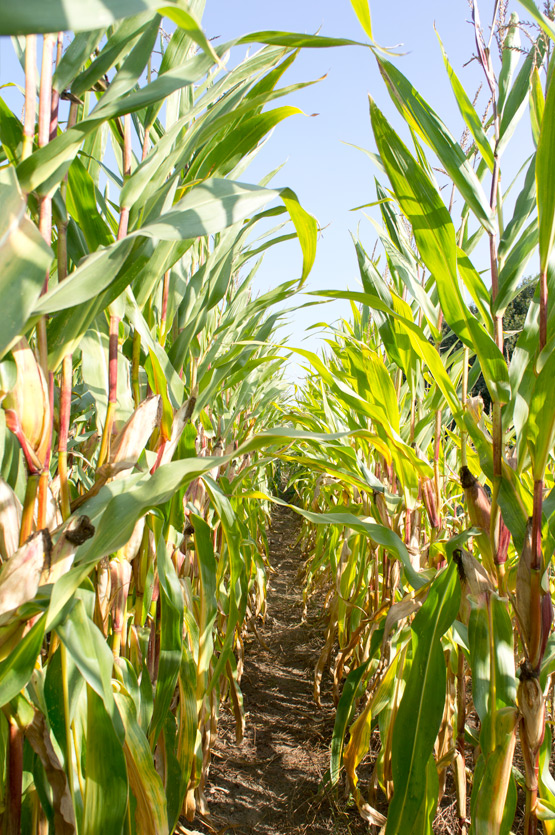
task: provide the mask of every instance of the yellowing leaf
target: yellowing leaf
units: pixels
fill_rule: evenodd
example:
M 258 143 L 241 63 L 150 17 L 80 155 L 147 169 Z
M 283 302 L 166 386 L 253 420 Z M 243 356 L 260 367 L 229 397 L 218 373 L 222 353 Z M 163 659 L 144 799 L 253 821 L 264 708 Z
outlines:
M 351 4 L 360 23 L 363 29 L 370 39 L 374 40 L 373 36 L 370 7 L 368 0 L 351 0 Z

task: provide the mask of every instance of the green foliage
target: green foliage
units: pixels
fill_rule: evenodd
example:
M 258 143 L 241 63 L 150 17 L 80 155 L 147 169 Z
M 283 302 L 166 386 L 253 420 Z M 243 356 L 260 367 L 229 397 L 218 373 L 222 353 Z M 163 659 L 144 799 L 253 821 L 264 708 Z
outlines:
M 503 330 L 505 335 L 504 344 L 504 353 L 509 366 L 520 334 L 524 327 L 526 319 L 537 285 L 537 279 L 528 278 L 517 289 L 517 293 L 509 303 L 503 315 Z M 489 414 L 492 400 L 481 370 L 471 389 L 471 395 L 481 397 L 485 411 Z M 455 352 L 463 345 L 445 322 L 442 329 L 442 336 L 441 347 L 442 351 Z M 470 310 L 475 316 L 478 312 L 477 307 L 471 305 Z
M 0 173 L 0 258 L 4 304 L 1 320 L 2 476 L 0 610 L 0 690 L 5 717 L 16 731 L 1 737 L 3 761 L 11 761 L 10 797 L 2 784 L 4 830 L 164 834 L 205 804 L 203 789 L 220 708 L 249 621 L 264 612 L 267 498 L 273 454 L 291 441 L 288 434 L 265 433 L 284 408 L 288 390 L 282 376 L 285 355 L 271 339 L 284 314 L 277 310 L 305 281 L 314 262 L 317 224 L 290 189 L 243 182 L 245 169 L 270 131 L 299 109 L 271 102 L 306 84 L 277 87 L 301 46 L 327 47 L 348 42 L 283 32 L 256 33 L 214 49 L 201 28 L 202 1 L 69 3 L 3 8 L 1 34 L 26 35 L 25 124 L 0 103 L 0 140 L 5 164 Z M 296 236 L 303 256 L 298 275 L 256 299 L 251 294 L 258 259 L 268 248 Z M 39 87 L 39 122 L 35 115 L 34 34 L 55 29 L 77 33 L 57 58 L 51 101 L 48 82 Z M 222 58 L 234 45 L 261 42 L 262 48 L 224 67 Z M 171 34 L 156 57 L 163 15 L 170 21 Z M 18 793 L 24 790 L 34 809 L 20 817 Z M 20 748 L 25 764 L 38 754 L 41 764 L 31 773 L 21 772 Z M 55 47 L 55 37 L 45 33 L 41 46 L 46 53 Z M 52 105 L 55 130 L 46 130 Z M 232 681 L 240 705 L 239 677 Z M 274 230 L 263 222 L 278 217 Z
M 306 600 L 316 586 L 327 590 L 327 638 L 315 670 L 314 697 L 319 702 L 323 671 L 333 654 L 333 692 L 338 708 L 332 743 L 329 780 L 337 784 L 342 765 L 361 816 L 389 833 L 430 833 L 446 768 L 454 768 L 460 808 L 466 810 L 466 672 L 481 726 L 471 802 L 473 832 L 509 833 L 516 799 L 512 767 L 518 727 L 528 786 L 526 832 L 553 820 L 553 787 L 546 771 L 550 748 L 542 686 L 552 670 L 551 591 L 555 425 L 552 278 L 548 265 L 554 236 L 553 166 L 554 104 L 552 55 L 553 23 L 531 0 L 520 0 L 542 30 L 526 56 L 518 52 L 518 19 L 497 31 L 503 42 L 499 65 L 485 45 L 474 5 L 478 59 L 496 104 L 491 118 L 483 121 L 444 53 L 453 94 L 474 143 L 464 148 L 412 84 L 372 41 L 371 9 L 364 0 L 352 1 L 411 145 L 372 100 L 369 113 L 384 182 L 376 185 L 383 263 L 355 241 L 362 291 L 331 290 L 323 296 L 350 300 L 353 318 L 329 334 L 327 357 L 296 348 L 308 366 L 306 383 L 293 401 L 282 376 L 285 354 L 271 338 L 283 314 L 276 309 L 303 285 L 314 262 L 317 226 L 291 189 L 244 183 L 245 169 L 270 131 L 298 110 L 272 103 L 303 84 L 277 87 L 300 48 L 345 45 L 352 41 L 282 32 L 253 33 L 213 49 L 200 25 L 203 2 L 62 3 L 33 2 L 4 14 L 2 33 L 26 36 L 25 124 L 0 101 L 0 258 L 3 296 L 1 357 L 0 670 L 2 762 L 10 763 L 9 792 L 4 778 L 2 824 L 6 831 L 169 833 L 205 805 L 204 788 L 221 699 L 231 690 L 241 734 L 240 654 L 246 629 L 265 609 L 265 533 L 272 491 L 287 471 L 303 522 Z M 303 259 L 299 274 L 256 299 L 251 288 L 260 254 L 291 236 L 298 239 Z M 53 27 L 77 32 L 56 65 L 53 101 L 45 83 L 39 87 L 39 122 L 35 116 L 34 35 Z M 503 189 L 504 154 L 527 102 L 537 154 L 524 162 L 514 206 Z M 387 822 L 360 791 L 357 772 L 377 726 L 382 741 L 374 773 L 390 804 Z M 253 42 L 263 46 L 226 69 L 221 64 L 228 49 Z M 176 25 L 159 61 L 154 55 L 163 14 Z M 526 265 L 537 252 L 541 271 L 538 290 L 531 281 L 518 293 Z M 488 236 L 489 269 L 477 264 L 476 243 Z M 482 410 L 470 395 L 485 385 L 491 406 Z M 515 674 L 514 646 L 525 659 Z M 41 47 L 53 50 L 55 38 L 47 33 Z
M 552 576 L 551 492 L 554 484 L 553 316 L 551 271 L 547 267 L 553 232 L 551 175 L 553 60 L 547 41 L 555 36 L 551 19 L 527 0 L 522 4 L 542 28 L 527 54 L 520 53 L 518 16 L 494 31 L 502 45 L 500 62 L 485 45 L 477 8 L 473 6 L 478 61 L 495 102 L 492 115 L 483 120 L 443 52 L 451 87 L 474 144 L 458 144 L 441 118 L 393 64 L 375 55 L 389 94 L 398 109 L 410 147 L 372 99 L 371 121 L 380 169 L 388 179 L 375 188 L 382 223 L 373 223 L 385 254 L 370 258 L 363 243 L 355 241 L 363 291 L 334 290 L 319 295 L 351 301 L 352 317 L 329 334 L 325 358 L 298 351 L 309 363 L 306 384 L 288 417 L 310 433 L 328 429 L 335 440 L 324 450 L 307 439 L 289 454 L 297 469 L 294 483 L 303 501 L 306 600 L 315 587 L 327 591 L 327 636 L 315 673 L 315 697 L 319 700 L 322 672 L 332 654 L 333 694 L 338 708 L 331 746 L 330 779 L 336 784 L 342 765 L 362 818 L 379 827 L 385 822 L 359 785 L 357 769 L 369 750 L 372 730 L 378 727 L 381 747 L 372 772 L 389 802 L 386 833 L 432 833 L 437 802 L 451 767 L 463 829 L 467 805 L 466 740 L 476 738 L 468 724 L 467 681 L 471 680 L 473 705 L 480 719 L 478 756 L 472 779 L 471 833 L 510 833 L 517 799 L 512 763 L 519 734 L 526 775 L 526 833 L 536 832 L 539 817 L 553 828 L 553 788 L 544 768 L 552 743 L 545 744 L 546 710 L 542 686 L 551 668 Z M 539 152 L 523 163 L 516 180 L 517 200 L 508 200 L 502 173 L 509 169 L 504 153 L 529 100 L 532 133 Z M 539 256 L 541 278 L 521 282 L 530 259 Z M 487 235 L 489 262 L 480 265 L 476 243 Z M 403 541 L 404 550 L 387 540 L 385 530 Z M 515 652 L 526 660 L 515 670 Z M 537 792 L 535 773 L 544 770 Z M 495 3 L 494 26 L 501 7 Z

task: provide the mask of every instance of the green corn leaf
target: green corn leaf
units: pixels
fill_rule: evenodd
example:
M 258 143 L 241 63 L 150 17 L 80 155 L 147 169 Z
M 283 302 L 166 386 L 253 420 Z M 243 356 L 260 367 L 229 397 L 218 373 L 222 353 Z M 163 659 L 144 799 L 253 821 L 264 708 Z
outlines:
M 320 291 L 317 295 L 330 298 L 343 298 L 364 303 L 370 307 L 391 315 L 397 321 L 401 324 L 404 332 L 409 337 L 415 350 L 427 365 L 442 393 L 447 401 L 455 419 L 459 416 L 460 404 L 456 390 L 435 348 L 424 335 L 422 331 L 417 325 L 401 316 L 395 312 L 378 298 L 365 293 L 350 291 Z
M 294 225 L 303 255 L 303 265 L 301 277 L 301 285 L 305 281 L 313 266 L 316 255 L 316 249 L 318 225 L 316 219 L 311 215 L 301 206 L 295 193 L 290 188 L 280 189 L 280 196 L 284 203 Z
M 513 537 L 516 548 L 519 552 L 523 545 L 526 521 L 532 511 L 531 500 L 519 477 L 511 467 L 503 461 L 502 466 L 503 476 L 499 492 L 499 503 L 502 509 L 503 518 Z M 491 438 L 487 438 L 480 428 L 467 412 L 464 418 L 464 424 L 475 446 L 479 456 L 481 470 L 489 480 L 493 482 L 493 458 Z
M 151 21 L 152 15 L 147 12 L 118 22 L 112 27 L 106 41 L 90 61 L 86 60 L 91 56 L 92 50 L 87 54 L 89 43 L 87 35 L 97 34 L 99 43 L 102 39 L 103 30 L 93 33 L 85 33 L 81 35 L 77 35 L 60 62 L 60 71 L 64 73 L 65 78 L 69 76 L 70 68 L 65 71 L 64 62 L 66 55 L 71 62 L 71 68 L 86 65 L 81 72 L 68 78 L 71 83 L 71 92 L 74 96 L 81 97 L 95 86 L 116 64 L 120 64 L 134 47 L 142 34 Z M 57 79 L 54 75 L 53 82 Z M 76 50 L 75 56 L 72 50 Z
M 181 664 L 184 602 L 180 583 L 163 538 L 159 536 L 157 547 L 157 560 L 161 600 L 160 655 L 153 714 L 149 731 L 149 737 L 152 750 L 157 742 L 176 687 Z
M 102 699 L 105 710 L 113 725 L 114 732 L 120 740 L 123 739 L 123 729 L 120 716 L 114 701 L 111 682 L 113 659 L 112 653 L 101 632 L 88 615 L 81 599 L 75 599 L 65 620 L 55 628 L 72 660 L 91 689 Z
M 500 123 L 500 136 L 497 151 L 500 157 L 514 132 L 519 121 L 526 109 L 527 98 L 530 88 L 532 74 L 536 64 L 540 67 L 543 60 L 545 47 L 541 41 L 528 54 L 506 98 Z
M 330 780 L 332 785 L 336 785 L 339 779 L 342 762 L 344 743 L 347 727 L 354 709 L 354 704 L 362 678 L 371 661 L 371 657 L 360 666 L 350 672 L 345 681 L 339 703 L 337 707 L 331 744 L 330 769 Z
M 180 795 L 183 796 L 188 784 L 195 755 L 195 745 L 198 723 L 196 695 L 196 665 L 185 641 L 179 678 L 179 703 L 177 753 L 177 757 L 179 761 L 181 780 Z M 177 822 L 170 819 L 170 832 Z
M 134 701 L 130 695 L 123 692 L 115 693 L 115 700 L 123 722 L 125 733 L 123 748 L 130 788 L 136 800 L 135 819 L 136 835 L 166 835 L 168 828 L 165 793 L 162 781 L 154 766 L 151 750 L 146 736 L 137 721 L 136 708 Z
M 439 159 L 450 177 L 484 228 L 489 232 L 494 232 L 492 213 L 479 180 L 459 145 L 452 137 L 433 109 L 424 101 L 406 78 L 389 62 L 379 59 L 379 67 L 393 101 L 409 125 L 432 149 Z
M 217 614 L 216 578 L 217 568 L 212 541 L 212 530 L 204 520 L 196 514 L 191 514 L 191 520 L 193 524 L 195 533 L 195 544 L 197 550 L 201 581 L 200 596 L 199 637 L 198 661 L 196 679 L 196 695 L 198 708 L 204 695 L 208 690 L 208 675 L 213 652 L 213 639 L 212 630 Z
M 171 438 L 174 409 L 168 395 L 168 383 L 160 363 L 155 352 L 149 348 L 149 356 L 145 365 L 145 369 L 151 390 L 160 396 L 162 400 L 162 408 L 161 435 L 162 439 L 167 440 Z
M 492 606 L 493 614 L 492 620 L 495 638 L 496 690 L 497 705 L 511 707 L 516 703 L 516 691 L 517 683 L 516 679 L 514 655 L 511 651 L 512 622 L 504 601 L 495 596 L 491 598 L 490 605 Z
M 428 760 L 426 768 L 426 780 L 423 800 L 411 830 L 410 831 L 411 835 L 427 835 L 434 830 L 432 828 L 435 817 L 438 804 L 439 786 L 439 777 L 434 755 L 432 753 Z
M 391 268 L 407 288 L 420 307 L 426 318 L 429 327 L 435 340 L 440 340 L 440 333 L 437 329 L 437 324 L 439 320 L 439 307 L 435 304 L 430 295 L 422 285 L 418 277 L 416 261 L 393 246 L 391 241 L 383 229 L 376 224 L 375 226 L 385 251 Z
M 159 242 L 154 248 L 153 255 L 134 280 L 132 292 L 138 306 L 142 310 L 152 296 L 159 289 L 163 286 L 162 279 L 166 272 L 170 270 L 186 257 L 194 245 L 194 239 L 179 242 L 171 241 Z M 169 292 L 168 303 L 172 302 L 173 293 Z M 130 293 L 132 289 L 128 287 L 126 293 Z
M 108 288 L 97 296 L 78 306 L 63 310 L 50 317 L 48 332 L 49 352 L 49 366 L 52 370 L 56 370 L 65 356 L 79 349 L 83 336 L 99 316 L 113 304 L 116 304 L 116 310 L 122 312 L 123 303 L 117 301 L 133 280 L 140 275 L 148 263 L 148 256 L 153 250 L 148 240 L 138 244 L 128 259 L 124 258 L 125 268 L 117 275 Z
M 325 48 L 343 46 L 362 46 L 368 48 L 367 43 L 341 38 L 335 38 L 316 35 L 310 35 L 299 33 L 266 30 L 252 33 L 241 37 L 237 42 L 241 44 L 253 43 L 270 44 L 296 49 L 303 48 Z
M 179 169 L 190 163 L 191 156 L 197 156 L 199 145 L 203 148 L 202 156 L 210 151 L 216 137 L 220 131 L 228 132 L 245 117 L 251 116 L 269 102 L 307 85 L 293 85 L 271 92 L 260 93 L 253 99 L 248 96 L 249 85 L 253 75 L 263 72 L 274 65 L 284 51 L 268 47 L 242 63 L 209 89 L 187 112 L 184 116 L 168 126 L 166 133 L 158 141 L 145 160 L 139 164 L 123 188 L 121 200 L 123 205 L 132 206 L 142 193 L 150 194 L 165 182 L 169 174 L 174 168 Z M 171 78 L 171 67 L 163 74 Z M 180 133 L 184 141 L 175 142 Z M 163 98 L 157 104 L 161 107 Z M 183 137 L 184 128 L 188 129 Z
M 385 348 L 390 359 L 403 369 L 406 376 L 410 379 L 411 374 L 413 354 L 410 343 L 400 328 L 396 326 L 396 320 L 385 313 L 394 310 L 392 292 L 383 280 L 376 267 L 368 257 L 361 245 L 357 240 L 355 245 L 362 284 L 365 292 L 369 297 L 375 297 L 378 304 L 385 304 L 385 312 L 371 304 L 374 309 L 374 317 Z M 435 328 L 434 336 L 439 339 L 439 331 Z M 439 311 L 434 321 L 439 322 Z
M 179 738 L 176 718 L 172 712 L 168 712 L 163 730 L 165 757 L 166 796 L 168 811 L 169 832 L 175 831 L 183 805 L 187 786 L 181 768 L 181 763 L 177 755 L 177 747 L 179 743 Z M 199 773 L 202 767 L 199 756 L 196 761 Z M 195 753 L 200 754 L 200 745 Z
M 147 21 L 136 43 L 118 68 L 116 74 L 101 97 L 93 111 L 93 118 L 108 112 L 117 113 L 118 104 L 126 100 L 126 96 L 136 90 L 137 85 L 147 66 L 158 36 L 161 19 L 157 14 Z
M 555 239 L 555 84 L 550 83 L 546 98 L 545 107 L 536 157 L 536 187 L 538 211 L 539 237 L 540 271 L 546 271 Z
M 384 422 L 387 424 L 389 422 L 394 432 L 400 432 L 400 418 L 398 402 L 394 384 L 388 371 L 381 359 L 378 355 L 372 352 L 366 352 L 365 357 L 367 365 L 366 369 L 368 376 L 368 380 L 371 380 L 371 396 L 375 401 L 376 406 L 384 410 Z
M 65 281 L 58 284 L 42 297 L 36 306 L 34 313 L 38 316 L 43 315 L 43 310 L 47 310 L 51 314 L 77 305 L 81 306 L 86 302 L 93 299 L 113 282 L 118 275 L 133 247 L 133 239 L 128 237 L 103 249 L 99 250 L 87 257 L 77 269 L 71 273 Z M 97 293 L 94 292 L 95 280 L 98 288 Z M 134 256 L 138 255 L 135 249 Z
M 449 214 L 435 187 L 419 164 L 415 161 L 372 100 L 370 106 L 373 131 L 378 149 L 399 204 L 411 222 L 420 255 L 425 264 L 437 281 L 441 304 L 446 318 L 456 332 L 461 331 L 461 295 L 458 286 L 456 241 L 454 228 Z
M 218 55 L 203 31 L 198 21 L 192 13 L 190 8 L 185 9 L 182 3 L 180 6 L 168 4 L 160 7 L 159 13 L 165 15 L 184 31 L 189 37 L 193 41 L 216 63 L 223 66 Z
M 73 592 L 101 558 L 116 551 L 128 542 L 138 519 L 155 506 L 164 504 L 179 490 L 219 463 L 227 462 L 231 456 L 224 458 L 191 458 L 172 462 L 159 467 L 153 476 L 149 474 L 134 476 L 112 482 L 101 490 L 99 494 L 84 505 L 85 511 L 97 527 L 95 536 L 80 548 L 74 567 L 57 582 L 53 590 L 48 621 L 52 622 Z
M 515 69 L 518 64 L 520 57 L 520 35 L 519 20 L 517 12 L 511 13 L 507 33 L 503 42 L 502 61 L 502 66 L 499 75 L 499 94 L 497 106 L 500 113 L 502 114 L 508 91 L 509 92 Z
M 189 171 L 189 176 L 194 179 L 203 179 L 207 176 L 214 174 L 221 176 L 231 173 L 235 167 L 249 154 L 254 152 L 259 144 L 268 133 L 283 120 L 294 115 L 304 115 L 301 109 L 287 105 L 261 113 L 255 113 L 240 120 L 232 130 L 219 141 L 208 146 L 206 153 L 200 153 Z
M 478 354 L 483 375 L 493 400 L 503 403 L 508 402 L 510 395 L 507 367 L 503 355 L 490 336 L 471 313 L 465 303 L 460 289 L 457 268 L 457 250 L 455 232 L 450 216 L 438 192 L 421 167 L 414 159 L 378 109 L 372 101 L 371 114 L 374 133 L 381 157 L 400 205 L 412 224 L 416 242 L 422 259 L 436 280 L 440 301 L 446 320 L 461 340 Z
M 87 117 L 57 137 L 46 146 L 37 150 L 29 157 L 19 164 L 17 171 L 22 188 L 29 191 L 36 190 L 47 192 L 60 182 L 67 170 L 71 161 L 88 135 L 97 130 L 101 123 L 110 119 L 140 110 L 168 96 L 175 91 L 199 81 L 211 67 L 211 60 L 203 54 L 194 57 L 181 66 L 169 71 L 143 87 L 118 98 L 110 98 L 104 103 L 102 98 L 97 106 Z M 139 59 L 148 60 L 145 50 L 141 49 Z M 147 32 L 148 37 L 152 36 L 152 32 Z
M 124 753 L 122 747 L 122 739 L 116 734 L 113 724 L 102 699 L 91 686 L 87 686 L 87 730 L 86 773 L 83 815 L 83 835 L 98 835 L 99 831 L 107 835 L 122 835 L 128 802 L 128 783 Z M 103 646 L 110 651 L 103 640 Z
M 192 189 L 167 212 L 121 240 L 93 254 L 64 281 L 45 295 L 35 307 L 35 315 L 54 312 L 75 306 L 94 298 L 114 281 L 130 251 L 133 239 L 142 237 L 170 241 L 179 241 L 220 232 L 227 227 L 240 222 L 278 196 L 278 191 L 222 179 L 208 180 Z
M 183 63 L 194 54 L 195 49 L 191 38 L 184 29 L 178 28 L 173 34 L 163 54 L 159 69 L 158 74 L 163 74 L 173 67 L 178 66 Z M 151 105 L 146 111 L 143 122 L 145 129 L 154 125 L 157 117 L 163 105 L 162 99 L 158 104 Z M 166 123 L 167 129 L 175 121 L 170 106 L 170 110 L 167 115 Z M 170 101 L 180 98 L 179 93 L 172 95 Z M 178 119 L 178 123 L 182 120 Z
M 234 643 L 236 626 L 243 619 L 247 604 L 248 584 L 248 573 L 243 556 L 241 546 L 241 534 L 236 515 L 231 503 L 213 479 L 204 477 L 204 482 L 220 519 L 227 546 L 229 579 L 229 598 L 230 602 L 225 634 L 219 656 L 212 671 L 208 691 L 212 690 L 224 670 Z
M 373 40 L 371 16 L 370 8 L 368 0 L 351 0 L 351 4 L 361 26 L 370 39 Z
M 475 268 L 467 254 L 457 246 L 457 264 L 460 277 L 473 300 L 480 315 L 484 325 L 489 332 L 493 332 L 493 321 L 490 308 L 491 297 L 489 288 L 486 287 L 480 275 Z
M 104 34 L 104 29 L 94 29 L 96 30 L 76 34 L 70 44 L 64 52 L 56 67 L 52 80 L 53 89 L 59 93 L 65 91 L 76 78 L 80 70 L 99 44 Z M 93 84 L 84 87 L 82 92 Z
M 30 0 L 23 8 L 6 0 L 0 0 L 0 35 L 21 35 L 62 31 L 87 32 L 103 27 L 108 27 L 121 18 L 130 17 L 146 11 L 153 13 L 164 8 L 174 11 L 182 10 L 187 12 L 189 4 L 181 0 L 88 0 L 86 7 L 78 0 L 49 0 L 48 5 L 39 0 Z
M 12 700 L 25 686 L 29 680 L 37 662 L 45 632 L 46 620 L 43 615 L 33 626 L 4 660 L 0 662 L 0 706 L 3 706 Z
M 478 115 L 471 101 L 450 63 L 438 33 L 436 32 L 442 51 L 444 61 L 459 110 L 479 149 L 491 172 L 494 166 L 494 159 L 492 147 L 482 125 L 482 120 Z
M 545 107 L 545 100 L 539 72 L 536 66 L 532 74 L 531 82 L 530 111 L 532 132 L 536 148 L 540 139 Z
M 70 655 L 66 652 L 66 681 L 64 682 L 61 659 L 62 651 L 60 646 L 52 656 L 47 667 L 44 680 L 44 698 L 47 710 L 46 711 L 49 726 L 62 752 L 67 750 L 67 743 L 65 717 L 64 712 L 59 709 L 63 702 L 63 689 L 65 683 L 68 691 L 69 713 L 70 723 L 74 721 L 85 684 L 85 681 L 77 667 L 73 662 Z
M 109 335 L 108 326 L 105 317 L 99 317 L 96 321 L 96 326 L 89 329 L 85 334 L 80 344 L 82 352 L 82 368 L 83 378 L 96 405 L 95 416 L 97 430 L 102 433 L 108 404 L 109 388 Z M 130 376 L 129 360 L 120 352 L 118 358 L 117 392 L 118 418 L 126 421 L 131 415 L 134 408 L 129 382 Z
M 330 752 L 330 769 L 329 774 L 332 785 L 336 785 L 340 775 L 345 737 L 348 725 L 352 717 L 356 700 L 360 695 L 360 685 L 364 675 L 373 658 L 381 645 L 383 637 L 383 627 L 375 631 L 372 636 L 368 659 L 361 665 L 347 675 L 336 712 Z M 373 704 L 374 714 L 379 713 L 379 704 Z
M 494 314 L 503 314 L 512 299 L 517 293 L 523 275 L 529 260 L 536 249 L 539 237 L 537 221 L 533 220 L 524 231 L 509 253 L 499 275 L 499 292 L 491 308 Z
M 18 177 L 23 188 L 28 191 L 37 190 L 46 193 L 62 179 L 71 160 L 76 154 L 83 141 L 101 122 L 155 105 L 176 91 L 199 82 L 212 66 L 212 59 L 203 53 L 195 56 L 180 66 L 174 67 L 139 89 L 131 89 L 140 72 L 141 63 L 148 59 L 148 39 L 152 37 L 152 25 L 148 28 L 135 48 L 123 64 L 127 67 L 129 61 L 129 69 L 122 68 L 94 110 L 74 127 L 66 131 L 43 148 L 37 150 L 18 166 Z M 317 36 L 305 36 L 268 32 L 260 33 L 222 45 L 216 51 L 219 57 L 235 44 L 256 41 L 280 44 L 287 46 L 336 46 L 355 42 L 321 38 Z
M 26 203 L 18 186 L 16 175 L 12 167 L 0 169 L 0 291 L 3 299 L 2 326 L 0 336 L 0 358 L 15 338 L 22 333 L 29 318 L 30 312 L 40 295 L 53 255 L 52 250 L 46 244 L 35 225 L 26 217 Z
M 23 126 L 19 119 L 13 113 L 0 96 L 0 140 L 4 151 L 9 161 L 12 165 L 16 165 L 21 156 L 23 133 Z
M 172 397 L 176 404 L 181 404 L 184 390 L 183 383 L 164 349 L 153 339 L 149 328 L 134 298 L 130 288 L 126 288 L 126 317 L 136 332 L 138 332 L 146 349 L 154 354 L 162 370 L 170 392 Z
M 279 191 L 223 179 L 208 179 L 193 188 L 167 212 L 135 232 L 134 235 L 146 235 L 152 238 L 177 241 L 217 233 L 243 220 L 248 216 L 258 211 L 271 200 L 279 196 Z
M 549 769 L 549 764 L 552 747 L 552 737 L 550 725 L 546 723 L 544 738 L 540 751 L 539 762 L 540 767 L 539 772 L 539 795 L 542 801 L 550 807 L 552 815 L 551 819 L 542 817 L 544 832 L 548 835 L 554 835 L 555 831 L 555 781 L 552 776 Z
M 445 699 L 446 671 L 441 639 L 456 617 L 460 602 L 460 586 L 455 566 L 452 562 L 449 567 L 435 579 L 431 585 L 429 595 L 415 618 L 412 626 L 413 640 L 413 661 L 393 729 L 392 762 L 394 793 L 387 817 L 386 835 L 395 835 L 400 832 L 411 832 L 414 820 L 426 798 L 427 778 L 422 764 L 430 759 L 441 721 Z
M 529 448 L 532 461 L 532 470 L 533 476 L 536 481 L 543 479 L 549 455 L 552 449 L 555 438 L 555 389 L 553 382 L 555 371 L 555 351 L 552 350 L 536 378 L 529 406 L 528 417 L 523 432 Z
M 531 161 L 527 161 L 528 166 L 525 177 L 525 181 L 516 201 L 512 218 L 506 226 L 500 241 L 498 251 L 499 258 L 503 262 L 511 248 L 514 244 L 519 233 L 523 228 L 536 206 L 536 195 L 535 174 L 536 170 L 535 155 L 531 159 Z
M 535 0 L 518 0 L 521 4 L 548 36 L 553 40 L 555 40 L 555 25 L 552 20 L 540 11 L 534 1 Z
M 519 717 L 517 708 L 507 707 L 498 711 L 495 718 L 497 744 L 495 748 L 486 758 L 481 779 L 475 781 L 472 800 L 472 809 L 473 831 L 478 835 L 509 835 L 516 807 L 516 788 L 512 772 L 512 767 Z
M 394 532 L 382 525 L 366 521 L 350 513 L 335 512 L 329 513 L 315 513 L 286 503 L 272 497 L 273 502 L 291 507 L 297 513 L 316 525 L 334 525 L 345 526 L 360 533 L 367 535 L 370 540 L 383 547 L 402 562 L 408 580 L 414 589 L 420 588 L 427 583 L 426 577 L 416 571 L 413 567 L 407 550 L 401 539 Z
M 96 188 L 93 179 L 80 160 L 75 158 L 68 171 L 68 179 L 66 204 L 69 214 L 75 219 L 84 235 L 89 251 L 92 252 L 102 247 L 108 246 L 113 242 L 114 238 L 108 226 L 99 213 L 97 206 Z

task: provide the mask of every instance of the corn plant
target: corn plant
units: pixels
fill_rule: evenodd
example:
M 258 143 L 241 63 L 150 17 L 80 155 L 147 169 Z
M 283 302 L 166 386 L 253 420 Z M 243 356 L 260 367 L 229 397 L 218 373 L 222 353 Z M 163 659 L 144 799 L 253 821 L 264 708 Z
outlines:
M 306 442 L 294 456 L 320 475 L 303 476 L 298 489 L 305 498 L 306 539 L 314 553 L 307 562 L 307 584 L 321 583 L 328 591 L 329 627 L 315 683 L 338 641 L 333 670 L 338 705 L 329 777 L 336 784 L 343 765 L 361 814 L 387 833 L 430 832 L 449 766 L 458 795 L 459 832 L 510 833 L 516 809 L 515 750 L 520 749 L 525 772 L 518 777 L 526 794 L 525 832 L 555 831 L 555 787 L 549 769 L 551 738 L 545 699 L 553 670 L 551 561 L 553 552 L 552 488 L 555 409 L 552 392 L 553 322 L 550 261 L 555 233 L 553 137 L 555 94 L 552 78 L 553 21 L 530 0 L 520 2 L 536 25 L 536 39 L 522 50 L 518 15 L 505 19 L 502 5 L 495 2 L 489 36 L 481 26 L 477 1 L 472 3 L 476 53 L 491 101 L 483 119 L 443 51 L 447 73 L 467 131 L 460 143 L 396 65 L 377 53 L 379 70 L 412 144 L 409 148 L 372 98 L 370 116 L 381 176 L 375 188 L 383 222 L 374 224 L 386 259 L 369 256 L 362 243 L 356 242 L 362 290 L 328 292 L 356 304 L 353 321 L 332 337 L 326 361 L 305 353 L 313 368 L 299 406 L 289 414 L 298 426 L 331 427 L 337 434 L 327 456 Z M 528 263 L 540 259 L 536 291 L 509 366 L 504 353 L 503 313 L 517 292 Z M 517 124 L 526 115 L 531 127 L 530 155 L 513 184 L 502 180 L 503 158 Z M 368 751 L 371 731 L 379 728 L 381 744 L 369 798 L 358 787 L 357 767 Z M 481 372 L 493 401 L 490 415 L 469 393 Z M 368 35 L 373 36 L 368 4 L 352 2 Z M 378 784 L 390 802 L 386 822 L 373 801 Z M 462 347 L 441 347 L 444 332 L 453 333 Z M 488 254 L 487 270 L 477 261 L 480 241 Z M 475 767 L 468 773 L 467 742 L 474 748 Z M 500 43 L 499 63 L 494 55 L 494 36 Z M 469 698 L 479 720 L 474 724 L 469 709 Z M 466 817 L 470 777 L 470 822 Z
M 299 109 L 271 104 L 304 84 L 277 86 L 301 47 L 340 46 L 348 41 L 278 32 L 257 33 L 214 47 L 199 25 L 204 1 L 32 2 L 19 6 L 1 2 L 0 34 L 10 36 L 25 73 L 22 121 L 0 98 L 0 252 L 3 308 L 0 331 L 1 389 L 0 750 L 1 814 L 4 833 L 161 833 L 174 831 L 181 814 L 191 820 L 205 805 L 203 790 L 218 722 L 220 699 L 229 696 L 241 736 L 243 720 L 240 684 L 244 630 L 265 608 L 266 494 L 274 457 L 260 451 L 283 446 L 288 430 L 276 431 L 286 387 L 281 376 L 285 356 L 270 339 L 283 314 L 273 307 L 291 298 L 310 271 L 315 255 L 316 223 L 289 189 L 243 183 L 244 171 L 271 129 Z M 269 247 L 296 236 L 303 252 L 300 276 L 254 298 L 251 285 L 261 256 Z M 263 45 L 226 68 L 229 50 L 253 43 Z

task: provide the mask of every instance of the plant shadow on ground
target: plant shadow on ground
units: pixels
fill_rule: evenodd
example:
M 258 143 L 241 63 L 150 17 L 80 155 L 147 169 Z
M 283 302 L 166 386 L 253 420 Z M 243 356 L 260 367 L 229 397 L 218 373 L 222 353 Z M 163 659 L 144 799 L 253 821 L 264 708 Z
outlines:
M 265 624 L 258 628 L 258 638 L 250 634 L 245 643 L 245 663 L 242 681 L 246 726 L 243 742 L 237 745 L 233 713 L 227 702 L 221 709 L 218 738 L 213 749 L 212 763 L 206 789 L 209 815 L 188 823 L 183 819 L 179 832 L 206 835 L 288 835 L 304 833 L 308 835 L 358 835 L 379 831 L 363 820 L 341 785 L 335 791 L 322 791 L 321 781 L 329 765 L 329 749 L 335 716 L 329 672 L 325 669 L 322 684 L 322 709 L 316 706 L 312 693 L 314 669 L 323 645 L 324 626 L 319 611 L 315 611 L 303 622 L 302 586 L 298 578 L 303 559 L 297 541 L 300 524 L 299 517 L 291 510 L 279 506 L 275 511 L 269 536 L 270 562 L 275 571 L 269 576 L 268 611 Z M 437 811 L 433 829 L 435 835 L 449 835 L 458 831 L 457 801 L 452 777 L 449 769 L 444 794 Z M 358 770 L 363 792 L 369 784 L 374 762 L 380 749 L 379 734 L 374 732 L 369 754 Z M 523 832 L 522 808 L 523 798 L 519 789 L 519 809 L 512 830 L 515 834 Z M 387 815 L 387 805 L 382 797 L 376 808 Z M 467 766 L 473 762 L 469 748 Z

